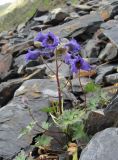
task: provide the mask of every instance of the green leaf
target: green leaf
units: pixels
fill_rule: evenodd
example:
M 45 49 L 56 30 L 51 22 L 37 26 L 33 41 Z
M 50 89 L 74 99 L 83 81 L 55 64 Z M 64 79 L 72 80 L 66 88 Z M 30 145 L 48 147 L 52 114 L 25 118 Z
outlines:
M 84 124 L 82 122 L 78 123 L 80 122 L 76 123 L 72 126 L 71 130 L 72 128 L 72 140 L 79 140 L 77 139 L 82 140 L 88 140 L 88 136 L 86 134 L 84 130 Z
M 26 156 L 27 157 L 24 151 L 21 151 L 15 159 L 16 160 L 26 160 Z
M 30 133 L 36 123 L 37 122 L 33 121 L 29 123 L 30 124 L 26 126 L 28 127 L 22 129 L 21 133 L 18 137 L 18 139 L 27 134 Z
M 36 147 L 40 147 L 45 148 L 45 147 L 50 145 L 50 143 L 53 138 L 49 136 L 43 135 L 42 136 L 38 136 L 35 140 L 36 143 L 35 144 Z
M 74 124 L 74 123 L 83 119 L 84 119 L 85 115 L 85 111 L 84 110 L 72 109 L 71 110 L 67 110 L 63 111 L 63 112 L 56 120 L 56 121 L 60 128 L 62 128 L 62 130 L 66 130 L 68 126 L 69 125 Z
M 88 83 L 84 88 L 84 89 L 86 93 L 93 92 L 97 91 L 100 87 L 100 86 L 91 81 L 91 82 Z
M 52 124 L 50 124 L 47 122 L 43 122 L 42 124 L 42 128 L 45 128 L 43 129 L 48 130 L 51 125 Z
M 53 113 L 55 111 L 56 107 L 44 107 L 46 108 L 42 108 L 40 111 L 48 113 Z

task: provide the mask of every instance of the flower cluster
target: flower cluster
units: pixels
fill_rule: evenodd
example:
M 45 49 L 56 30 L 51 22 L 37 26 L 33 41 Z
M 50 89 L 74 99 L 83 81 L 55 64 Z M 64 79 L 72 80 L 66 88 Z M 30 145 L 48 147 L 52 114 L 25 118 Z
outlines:
M 35 50 L 28 50 L 28 53 L 26 55 L 26 61 L 32 60 L 36 60 L 39 56 L 48 57 L 46 58 L 51 58 L 57 50 L 58 53 L 59 48 L 59 44 L 62 43 L 58 40 L 60 39 L 51 32 L 46 33 L 48 34 L 44 34 L 41 32 L 39 32 L 35 38 L 34 40 L 34 44 L 39 48 Z M 68 43 L 63 45 L 63 49 L 61 48 L 62 52 L 64 48 L 65 54 L 63 57 L 64 60 L 66 64 L 69 64 L 71 68 L 71 72 L 76 73 L 81 69 L 83 70 L 87 70 L 87 71 L 91 69 L 90 65 L 79 55 L 79 52 L 81 49 L 80 45 L 79 45 L 75 39 L 73 39 L 68 42 Z
M 67 48 L 67 52 L 65 56 L 65 63 L 69 64 L 71 67 L 71 72 L 76 73 L 80 70 L 80 69 L 85 70 L 87 71 L 91 69 L 91 67 L 88 63 L 88 62 L 85 61 L 78 53 L 81 49 L 80 45 L 78 44 L 76 40 L 72 39 L 69 43 L 65 45 L 68 49 Z
M 39 45 L 38 49 L 31 51 L 33 50 L 28 50 L 28 51 L 25 58 L 26 58 L 26 61 L 33 60 L 35 60 L 40 56 L 48 57 L 49 58 L 53 56 L 54 55 L 54 51 L 57 46 L 58 46 L 59 42 L 59 38 L 52 33 L 53 32 L 49 32 L 46 34 L 41 33 L 43 32 L 39 32 L 35 38 L 34 41 L 34 45 L 35 43 L 38 47 Z

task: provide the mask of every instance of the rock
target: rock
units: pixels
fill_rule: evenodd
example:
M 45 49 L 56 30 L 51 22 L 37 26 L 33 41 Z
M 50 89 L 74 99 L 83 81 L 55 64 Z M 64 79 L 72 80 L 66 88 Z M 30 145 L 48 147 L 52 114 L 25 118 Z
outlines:
M 95 83 L 100 84 L 104 84 L 105 82 L 105 76 L 109 75 L 107 74 L 112 74 L 115 70 L 116 72 L 116 66 L 112 65 L 104 65 L 97 68 L 97 77 L 95 79 Z
M 110 160 L 115 159 L 117 160 L 118 158 L 117 154 L 118 152 L 118 128 L 109 128 L 107 129 L 106 129 L 98 133 L 92 138 L 87 146 L 82 152 L 80 158 L 80 160 Z
M 82 16 L 84 17 L 77 18 L 61 25 L 55 26 L 56 27 L 51 27 L 48 29 L 43 31 L 45 32 L 43 33 L 47 33 L 48 31 L 48 30 L 52 31 L 55 35 L 56 34 L 60 37 L 75 37 L 79 35 L 80 34 L 84 33 L 86 30 L 88 33 L 88 29 L 91 29 L 94 25 L 94 29 L 91 30 L 91 32 L 94 32 L 103 21 L 99 14 L 96 11 L 96 13 L 88 15 Z
M 8 71 L 9 71 L 12 64 L 12 55 L 8 54 L 3 54 L 5 55 L 0 54 L 0 78 L 2 81 L 5 77 L 6 75 L 7 77 Z
M 15 53 L 19 53 L 20 51 L 20 53 L 24 51 L 28 51 L 26 50 L 33 45 L 33 40 L 30 40 L 26 41 L 22 43 L 17 44 L 10 47 L 6 52 L 8 52 L 8 51 L 13 55 Z
M 98 132 L 104 129 L 111 127 L 118 127 L 118 92 L 117 92 L 110 101 L 106 108 L 104 109 L 97 110 L 93 111 L 90 112 L 87 119 L 85 127 L 86 131 L 89 135 L 93 135 Z
M 97 58 L 99 54 L 100 46 L 98 46 L 98 42 L 94 39 L 92 39 L 88 41 L 85 47 L 86 57 L 91 58 Z
M 111 42 L 117 46 L 118 49 L 118 35 L 116 34 L 118 29 L 118 22 L 116 20 L 112 20 L 110 21 L 109 21 L 105 23 L 102 25 L 101 26 L 102 30 L 104 34 Z
M 45 68 L 43 68 L 41 69 L 35 70 L 33 73 L 28 76 L 24 78 L 20 78 L 11 80 L 9 80 L 6 82 L 1 83 L 0 86 L 0 107 L 2 107 L 8 103 L 13 97 L 14 93 L 16 90 L 17 89 L 18 89 L 23 82 L 29 79 L 36 78 L 44 78 L 45 72 Z
M 75 12 L 71 12 L 70 14 L 70 18 L 78 18 L 80 16 Z M 65 17 L 65 21 L 69 18 L 68 16 L 66 19 Z
M 32 27 L 31 26 L 31 30 L 33 30 L 39 32 L 42 30 L 46 29 L 51 26 L 49 25 L 44 25 L 46 24 L 42 25 L 44 24 L 40 25 L 36 25 Z
M 113 73 L 115 74 L 112 74 L 105 76 L 105 79 L 106 83 L 111 84 L 113 84 L 118 83 L 118 73 Z
M 110 0 L 106 1 L 103 1 L 103 3 L 101 3 L 101 7 L 99 8 L 101 15 L 104 19 L 105 20 L 110 19 L 108 18 L 113 18 L 114 16 L 118 14 L 118 1 L 116 0 Z
M 28 99 L 28 107 L 23 103 L 22 96 L 20 97 L 16 97 L 7 105 L 0 109 L 0 159 L 7 160 L 11 160 L 19 153 L 21 149 L 25 149 L 31 145 L 33 137 L 40 133 L 42 130 L 35 126 L 35 128 L 28 136 L 28 134 L 19 139 L 18 138 L 21 133 L 22 129 L 26 127 L 31 121 L 32 123 L 32 119 L 28 110 L 29 106 L 31 111 L 31 112 L 37 121 L 40 126 L 42 123 L 47 121 L 47 114 L 39 110 L 50 105 L 48 99 L 42 99 L 33 97 Z M 35 131 L 35 129 L 37 129 L 40 131 Z
M 74 10 L 77 12 L 81 10 L 86 11 L 91 11 L 92 9 L 92 7 L 88 5 L 84 4 L 82 5 L 76 5 L 74 6 Z
M 98 64 L 99 63 L 99 59 L 97 58 L 88 58 L 88 63 L 91 64 Z
M 71 80 L 72 86 L 72 91 L 75 92 L 80 92 L 82 89 L 78 78 L 75 78 Z M 83 87 L 89 82 L 90 82 L 90 79 L 86 77 L 82 77 L 80 78 L 81 82 L 81 83 Z
M 31 71 L 35 70 L 39 68 L 44 68 L 45 66 L 46 70 L 46 74 L 50 77 L 54 78 L 55 77 L 56 69 L 56 62 L 55 61 L 51 63 L 47 63 L 47 65 L 45 64 L 40 65 L 33 67 L 28 67 L 27 66 L 26 71 Z M 68 65 L 61 61 L 58 61 L 58 64 L 62 66 L 59 67 L 59 77 L 62 78 L 70 77 L 70 72 L 69 65 Z
M 8 40 L 0 40 L 0 46 L 2 46 L 8 43 Z
M 32 79 L 34 80 L 29 80 L 25 81 L 19 89 L 15 92 L 14 96 L 16 97 L 22 95 L 26 95 L 24 96 L 31 97 L 29 96 L 33 95 L 36 97 L 48 98 L 51 97 L 51 99 L 57 99 L 58 97 L 57 84 L 56 80 L 44 79 Z M 67 89 L 65 88 L 62 89 L 63 99 L 65 100 L 76 101 L 76 99 L 73 94 L 69 93 Z M 64 81 L 62 84 L 65 85 Z
M 37 21 L 41 23 L 44 23 L 48 21 L 48 14 L 44 15 L 43 15 L 39 17 L 34 17 L 34 21 L 36 21 L 37 23 Z
M 4 39 L 4 37 L 8 35 L 8 31 L 4 31 L 0 33 L 0 39 Z
M 65 18 L 69 16 L 69 15 L 64 9 L 60 8 L 55 8 L 57 9 L 52 10 L 49 15 L 47 21 L 44 22 L 47 24 L 54 24 L 52 25 L 58 24 L 64 20 Z
M 19 24 L 17 28 L 17 32 L 22 32 L 26 25 L 25 23 L 20 23 L 22 24 Z
M 100 53 L 98 58 L 101 60 L 109 61 L 112 60 L 117 57 L 118 53 L 118 51 L 115 45 L 111 43 L 107 43 L 106 47 L 100 52 L 102 53 Z
M 98 110 L 92 111 L 91 111 L 88 116 L 88 117 L 86 121 L 85 129 L 88 135 L 93 135 L 100 131 L 102 131 L 102 130 L 107 128 L 110 127 L 114 126 L 115 122 L 115 119 L 114 121 L 112 117 L 112 119 L 108 116 L 106 116 L 103 109 Z
M 26 66 L 27 63 L 25 59 L 25 54 L 21 55 L 17 57 L 14 59 L 14 63 L 13 66 L 19 68 L 21 65 Z
M 106 114 L 110 113 L 114 113 L 118 114 L 118 90 L 117 92 L 113 98 L 111 100 L 107 107 L 105 108 L 104 113 Z M 117 119 L 114 115 L 113 117 L 116 119 Z

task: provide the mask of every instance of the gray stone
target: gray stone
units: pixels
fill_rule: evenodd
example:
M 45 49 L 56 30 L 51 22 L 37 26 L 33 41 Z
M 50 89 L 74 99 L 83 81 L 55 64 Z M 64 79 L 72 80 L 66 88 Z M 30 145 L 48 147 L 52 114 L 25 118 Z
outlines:
M 111 84 L 113 84 L 118 83 L 118 73 L 113 73 L 115 74 L 112 74 L 105 76 L 105 79 L 106 83 Z
M 91 11 L 92 9 L 92 7 L 88 5 L 84 4 L 82 5 L 77 5 L 73 6 L 76 8 L 73 8 L 77 11 L 83 10 L 84 11 Z
M 18 32 L 22 32 L 26 25 L 25 23 L 22 23 L 18 25 L 17 30 Z
M 74 92 L 78 92 L 82 91 L 82 89 L 78 78 L 75 78 L 71 80 L 72 86 L 72 91 Z M 86 77 L 82 77 L 80 78 L 81 82 L 81 83 L 83 87 L 89 82 L 90 82 L 90 79 Z
M 31 27 L 31 31 L 32 30 L 39 32 L 42 30 L 46 29 L 51 26 L 49 25 L 44 25 L 46 24 L 42 25 L 44 24 L 40 25 L 33 25 L 35 26 Z
M 57 24 L 61 22 L 67 17 L 69 17 L 69 15 L 64 9 L 60 8 L 55 8 L 57 9 L 52 10 L 49 15 L 48 18 L 48 20 L 44 23 L 49 24 Z
M 100 53 L 98 58 L 101 60 L 109 61 L 112 60 L 117 57 L 118 51 L 115 45 L 111 43 L 107 43 L 106 47 L 100 52 L 102 53 Z
M 80 160 L 111 160 L 113 159 L 118 160 L 118 128 L 110 128 L 106 129 L 98 133 L 92 138 L 87 146 L 82 152 L 80 158 Z
M 103 25 L 101 25 L 102 30 L 104 34 L 111 42 L 117 46 L 118 49 L 118 35 L 116 34 L 118 29 L 118 22 L 116 20 L 112 20 L 107 22 Z
M 21 52 L 20 53 L 24 51 L 25 50 L 27 50 L 32 44 L 33 46 L 33 40 L 27 40 L 27 41 L 17 44 L 10 46 L 6 49 L 5 48 L 4 53 L 8 53 L 8 52 L 12 54 L 13 55 L 15 53 Z
M 25 128 L 31 121 L 32 123 L 32 119 L 28 110 L 29 107 L 31 111 L 37 122 L 38 122 L 40 126 L 42 123 L 47 121 L 47 114 L 40 111 L 40 109 L 44 108 L 49 106 L 49 101 L 46 99 L 42 99 L 33 97 L 28 99 L 28 105 L 29 105 L 28 109 L 22 101 L 22 96 L 20 97 L 16 97 L 7 105 L 0 109 L 0 159 L 7 160 L 12 160 L 15 155 L 19 153 L 21 149 L 25 149 L 30 146 L 30 145 L 32 142 L 32 138 L 42 131 L 42 130 L 35 126 L 35 128 L 28 136 L 28 134 L 19 139 L 18 138 L 23 128 Z M 40 131 L 35 131 L 35 129 L 37 129 Z
M 19 68 L 21 65 L 26 66 L 27 63 L 25 59 L 25 54 L 24 54 L 22 55 L 21 55 L 14 59 L 14 63 L 13 66 Z
M 105 109 L 104 112 L 106 114 L 114 112 L 114 113 L 118 114 L 118 90 L 117 92 L 108 105 Z M 116 118 L 115 115 L 114 118 Z
M 58 35 L 60 37 L 74 37 L 78 36 L 78 35 L 83 33 L 87 30 L 93 27 L 94 25 L 94 30 L 91 30 L 94 32 L 95 29 L 98 28 L 98 27 L 103 21 L 100 15 L 96 12 L 95 13 L 88 15 L 82 16 L 84 17 L 77 18 L 61 25 L 59 25 L 55 27 L 51 27 L 48 29 L 43 31 L 46 33 L 48 32 L 48 30 L 52 31 L 53 33 Z
M 100 47 L 97 45 L 99 43 L 94 39 L 92 39 L 88 41 L 85 47 L 86 55 L 88 58 L 97 58 L 99 54 Z
M 0 79 L 2 79 L 2 80 L 7 76 L 8 72 L 9 71 L 12 64 L 12 59 L 13 59 L 11 54 L 3 54 L 5 55 L 0 54 Z
M 106 75 L 111 74 L 115 71 L 116 71 L 116 66 L 112 65 L 108 64 L 110 65 L 103 65 L 102 67 L 102 65 L 97 68 L 97 78 L 96 76 L 95 81 L 97 84 L 101 84 L 105 83 L 105 79 L 104 81 Z
M 86 123 L 86 131 L 89 135 L 93 135 L 98 132 L 109 127 L 118 127 L 118 92 L 114 95 L 116 96 L 111 95 L 114 97 L 110 100 L 108 101 L 110 101 L 105 109 L 103 109 L 92 111 L 89 113 Z
M 47 64 L 40 65 L 33 67 L 28 67 L 27 66 L 26 71 L 34 70 L 38 68 L 44 68 L 45 66 L 46 70 L 46 74 L 50 77 L 54 77 L 56 72 L 56 62 L 55 61 L 51 63 L 47 63 L 46 61 Z M 58 65 L 60 65 L 59 70 L 59 77 L 62 78 L 70 77 L 70 72 L 69 65 L 68 65 L 61 61 L 58 61 Z
M 43 23 L 47 22 L 48 18 L 48 15 L 44 15 L 39 17 L 34 17 L 34 20 L 39 22 Z
M 45 74 L 45 70 L 43 67 L 42 69 L 38 69 L 33 72 L 33 73 L 28 76 L 23 78 L 13 79 L 14 80 L 9 80 L 6 82 L 1 83 L 0 86 L 0 107 L 2 107 L 8 103 L 13 97 L 14 93 L 16 90 L 17 89 L 18 89 L 23 82 L 29 79 L 38 78 L 43 78 Z
M 19 89 L 15 92 L 14 96 L 17 96 L 15 97 L 22 95 L 26 95 L 24 96 L 30 97 L 30 94 L 36 96 L 34 95 L 45 98 L 47 97 L 47 98 L 51 97 L 51 99 L 58 99 L 58 95 L 57 84 L 56 80 L 44 79 L 34 79 L 32 80 L 28 80 L 23 83 Z M 72 93 L 68 92 L 68 91 L 65 87 L 63 88 L 62 89 L 62 94 L 64 99 L 67 100 L 76 101 L 76 99 L 74 95 Z M 65 81 L 60 81 L 61 85 L 65 85 Z

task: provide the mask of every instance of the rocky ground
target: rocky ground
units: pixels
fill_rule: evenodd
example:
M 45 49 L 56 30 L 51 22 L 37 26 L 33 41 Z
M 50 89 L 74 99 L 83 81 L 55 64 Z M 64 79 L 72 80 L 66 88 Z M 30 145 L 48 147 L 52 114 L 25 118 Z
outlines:
M 0 160 L 12 160 L 20 151 L 22 149 L 28 150 L 33 139 L 38 133 L 34 130 L 30 136 L 26 136 L 18 139 L 21 129 L 25 127 L 32 120 L 23 101 L 23 96 L 28 98 L 30 108 L 33 114 L 39 123 L 44 122 L 48 120 L 48 115 L 40 111 L 41 108 L 50 106 L 49 97 L 57 98 L 57 94 L 56 83 L 52 76 L 54 76 L 50 71 L 47 66 L 40 61 L 37 60 L 26 63 L 25 56 L 27 49 L 33 47 L 33 40 L 36 34 L 41 30 L 45 33 L 50 30 L 61 38 L 75 38 L 81 45 L 82 50 L 81 54 L 94 68 L 94 74 L 91 76 L 86 76 L 86 72 L 81 78 L 82 84 L 85 85 L 91 78 L 98 84 L 102 85 L 103 89 L 108 92 L 116 90 L 115 86 L 118 82 L 118 9 L 118 0 L 80 0 L 77 5 L 73 6 L 69 0 L 63 8 L 57 8 L 51 11 L 43 11 L 37 10 L 35 14 L 27 23 L 18 25 L 18 27 L 14 30 L 6 31 L 0 33 Z M 87 146 L 82 152 L 80 156 L 80 160 L 118 160 L 118 129 L 115 127 L 118 127 L 118 96 L 116 92 L 106 108 L 93 111 L 89 114 L 86 126 L 88 134 L 94 135 Z M 67 106 L 78 100 L 74 94 L 65 89 L 63 95 Z M 68 65 L 63 63 L 60 68 L 59 73 L 63 79 L 67 78 L 70 74 Z M 75 77 L 72 81 L 72 89 L 79 92 L 81 91 L 80 85 Z M 55 61 L 53 60 L 47 64 L 55 71 Z

